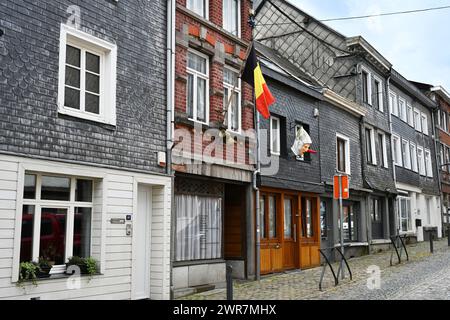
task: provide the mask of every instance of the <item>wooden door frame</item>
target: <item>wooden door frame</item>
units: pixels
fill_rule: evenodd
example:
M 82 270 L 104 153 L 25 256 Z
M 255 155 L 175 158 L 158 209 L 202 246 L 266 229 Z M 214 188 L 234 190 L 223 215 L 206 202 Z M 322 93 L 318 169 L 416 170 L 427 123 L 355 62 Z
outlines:
M 301 257 L 300 251 L 303 245 L 315 245 L 320 247 L 321 243 L 320 220 L 320 195 L 313 193 L 267 187 L 260 187 L 260 197 L 265 196 L 264 209 L 265 214 L 264 219 L 265 233 L 268 238 L 269 216 L 269 196 L 275 196 L 277 202 L 276 209 L 277 237 L 272 239 L 266 238 L 261 240 L 260 250 L 265 249 L 274 249 L 278 244 L 282 250 L 284 247 L 284 202 L 285 196 L 290 197 L 296 202 L 298 217 L 294 217 L 296 215 L 293 209 L 293 217 L 297 225 L 297 230 L 293 230 L 297 233 L 297 240 L 295 264 L 296 269 L 301 267 Z M 301 202 L 302 198 L 311 198 L 311 211 L 314 237 L 310 238 L 306 241 L 301 237 L 302 227 L 302 206 Z M 260 213 L 255 211 L 255 216 Z M 255 234 L 255 244 L 256 242 L 256 232 Z

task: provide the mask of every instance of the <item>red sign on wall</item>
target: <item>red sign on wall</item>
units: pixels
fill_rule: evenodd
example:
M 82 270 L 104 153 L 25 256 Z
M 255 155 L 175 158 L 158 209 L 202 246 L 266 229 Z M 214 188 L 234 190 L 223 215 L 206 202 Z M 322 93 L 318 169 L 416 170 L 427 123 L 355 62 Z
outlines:
M 341 176 L 337 175 L 335 176 L 334 177 L 334 199 L 339 199 L 340 191 L 341 190 L 342 199 L 349 199 L 349 177 L 345 175 Z M 341 183 L 339 183 L 339 180 L 341 180 Z M 340 184 L 340 189 L 339 187 Z

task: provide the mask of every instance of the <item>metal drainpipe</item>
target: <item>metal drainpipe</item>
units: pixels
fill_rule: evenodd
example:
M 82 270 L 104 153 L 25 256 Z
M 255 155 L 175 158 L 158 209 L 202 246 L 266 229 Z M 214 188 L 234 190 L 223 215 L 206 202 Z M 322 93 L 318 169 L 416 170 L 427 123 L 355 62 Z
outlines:
M 174 286 L 173 281 L 173 267 L 175 243 L 175 223 L 174 190 L 174 178 L 172 170 L 172 150 L 174 126 L 174 100 L 175 78 L 175 30 L 176 8 L 176 0 L 167 0 L 167 44 L 166 53 L 167 65 L 167 98 L 166 121 L 166 173 L 171 176 L 171 216 L 170 251 L 170 299 L 173 299 L 174 292 L 173 291 Z
M 431 112 L 432 120 L 432 130 L 433 130 L 432 134 L 434 137 L 433 141 L 435 150 L 434 149 L 436 168 L 436 172 L 438 176 L 439 197 L 440 201 L 441 215 L 441 226 L 442 230 L 441 232 L 442 238 L 445 234 L 444 213 L 442 204 L 443 202 L 442 184 L 441 179 L 441 171 L 442 167 L 440 165 L 439 167 L 439 162 L 437 152 L 438 149 L 440 152 L 440 145 L 439 136 L 436 131 L 435 116 L 433 109 Z
M 365 134 L 365 120 L 363 116 L 361 116 L 360 121 L 360 136 L 362 140 L 360 146 L 362 161 L 361 161 L 363 181 L 367 181 L 366 176 L 367 160 L 366 154 L 364 151 L 363 143 L 365 145 L 366 141 Z M 367 200 L 365 206 L 366 226 L 366 237 L 368 245 L 368 253 L 370 254 L 371 250 L 371 246 L 369 237 L 370 209 L 370 196 L 367 196 Z
M 392 116 L 390 108 L 390 86 L 391 74 L 389 74 L 389 76 L 386 83 L 387 83 L 387 91 L 388 103 L 387 103 L 389 122 L 389 132 L 391 136 L 390 141 L 391 139 L 391 151 L 392 159 L 393 177 L 395 185 L 396 185 L 396 169 L 394 157 L 393 138 L 392 136 L 393 132 L 392 120 Z
M 256 257 L 255 266 L 256 280 L 259 281 L 260 279 L 260 255 L 261 241 L 260 234 L 261 236 L 260 223 L 260 191 L 257 185 L 257 175 L 261 173 L 260 150 L 260 121 L 259 112 L 257 112 L 255 107 L 256 125 L 256 135 L 257 153 L 256 158 L 257 166 L 256 170 L 254 174 L 254 183 L 253 187 L 256 192 L 256 222 L 255 220 L 256 226 L 256 253 L 255 251 Z
M 392 71 L 392 68 L 389 72 L 389 75 L 386 84 L 386 92 L 388 99 L 387 107 L 388 109 L 389 126 L 390 140 L 391 147 L 392 165 L 392 169 L 394 182 L 395 188 L 397 184 L 396 175 L 396 166 L 394 158 L 394 154 L 393 133 L 392 116 L 390 108 L 390 83 Z M 393 200 L 393 204 L 394 224 L 394 230 L 398 230 L 397 219 L 397 207 L 395 204 L 395 200 Z

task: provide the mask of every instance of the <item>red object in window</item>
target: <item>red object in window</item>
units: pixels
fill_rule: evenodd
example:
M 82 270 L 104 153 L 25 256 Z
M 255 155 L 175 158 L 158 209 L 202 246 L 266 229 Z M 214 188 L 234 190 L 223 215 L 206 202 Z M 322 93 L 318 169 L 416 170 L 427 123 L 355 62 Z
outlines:
M 348 176 L 344 175 L 340 176 L 335 175 L 337 176 L 334 176 L 334 199 L 339 199 L 339 196 L 340 190 L 341 189 L 342 199 L 349 199 L 349 180 Z M 339 187 L 339 177 L 341 177 L 341 187 L 340 189 Z
M 317 151 L 310 149 L 306 152 L 308 153 L 315 154 L 319 153 Z

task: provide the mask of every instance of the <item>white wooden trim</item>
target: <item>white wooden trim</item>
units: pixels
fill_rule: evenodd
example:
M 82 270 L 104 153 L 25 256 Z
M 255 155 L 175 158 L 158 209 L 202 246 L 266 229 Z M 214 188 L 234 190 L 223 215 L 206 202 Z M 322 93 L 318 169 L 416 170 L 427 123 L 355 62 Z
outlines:
M 406 99 L 402 98 L 404 97 L 399 96 L 398 101 L 399 118 L 403 121 L 407 123 L 407 104 Z M 403 105 L 403 111 L 400 107 L 402 103 Z
M 222 28 L 226 31 L 240 38 L 241 36 L 241 30 L 242 26 L 241 19 L 241 10 L 242 12 L 241 0 L 237 0 L 238 4 L 237 9 L 237 15 L 236 20 L 237 18 L 237 24 L 236 29 L 237 27 L 237 33 L 236 35 L 230 31 L 225 28 L 225 25 L 224 27 L 225 22 L 223 19 L 222 24 Z M 224 0 L 222 0 L 222 12 L 224 17 L 225 15 L 230 12 L 224 12 L 229 9 L 231 8 L 225 8 L 224 4 Z M 234 0 L 230 0 L 232 1 Z
M 415 108 L 414 108 L 413 112 L 414 118 L 414 126 L 415 130 L 420 132 L 422 131 L 421 116 L 421 112 Z M 417 119 L 416 114 L 417 116 L 418 114 L 418 122 Z
M 236 87 L 230 84 L 223 82 L 224 87 L 228 89 L 228 95 L 226 98 L 226 102 L 228 102 L 230 98 L 234 93 L 238 93 L 238 111 L 237 109 L 238 115 L 238 130 L 236 131 L 230 129 L 231 118 L 231 114 L 230 109 L 231 105 L 228 106 L 228 110 L 224 111 L 227 112 L 227 120 L 228 128 L 227 130 L 233 133 L 236 133 L 241 134 L 242 130 L 242 105 L 241 80 L 239 76 L 239 71 L 231 67 L 225 65 L 224 69 L 227 69 L 237 75 L 238 86 Z
M 373 105 L 372 100 L 373 102 L 372 95 L 372 74 L 368 69 L 363 66 L 361 66 L 361 77 L 363 82 L 365 82 L 364 81 L 363 72 L 367 73 L 367 94 L 368 98 L 367 103 L 371 106 Z M 365 101 L 362 102 L 366 103 Z M 364 83 L 361 84 L 363 84 L 364 87 Z
M 406 106 L 407 112 L 407 123 L 414 128 L 414 110 L 412 105 L 408 102 L 407 103 L 407 108 Z M 412 112 L 409 112 L 410 111 Z
M 133 232 L 132 243 L 132 255 L 131 288 L 131 299 L 136 299 L 136 260 L 137 256 L 136 243 L 136 238 Z M 132 222 L 133 230 L 136 230 L 136 218 L 138 210 L 138 179 L 134 179 L 133 184 L 133 218 Z
M 279 118 L 274 116 L 271 116 L 270 119 L 270 147 L 271 155 L 281 156 L 281 131 L 280 124 L 281 122 Z M 273 139 L 272 139 L 274 131 L 273 128 L 273 121 L 277 122 L 278 123 L 277 140 L 277 144 L 278 150 L 274 150 Z
M 428 117 L 426 113 L 420 112 L 421 125 L 422 131 L 425 135 L 429 135 Z M 424 120 L 424 121 L 421 120 L 425 119 Z M 423 125 L 424 123 L 425 125 L 425 126 Z
M 399 110 L 398 105 L 397 94 L 393 91 L 391 90 L 389 93 L 389 102 L 390 110 L 391 114 L 392 114 L 398 117 L 399 115 Z
M 371 139 L 371 143 L 372 159 L 372 164 L 377 165 L 377 159 L 376 148 L 375 131 L 373 128 L 370 128 Z
M 17 191 L 15 219 L 14 241 L 13 256 L 12 273 L 11 282 L 17 282 L 19 278 L 19 267 L 20 253 L 21 241 L 22 212 L 23 202 L 23 192 L 19 191 L 24 189 L 24 182 L 25 170 L 22 164 L 19 163 L 18 167 L 17 178 Z
M 345 160 L 346 172 L 343 172 L 350 175 L 351 173 L 350 154 L 350 139 L 342 134 L 336 133 L 336 171 L 340 172 L 337 169 L 337 164 L 338 156 L 337 147 L 338 149 L 337 142 L 337 138 L 339 138 L 346 141 L 345 146 L 346 151 Z
M 402 139 L 401 143 L 402 149 L 402 159 L 403 157 L 403 152 L 404 152 L 406 159 L 403 159 L 403 164 L 404 168 L 411 170 L 412 166 L 411 163 L 411 159 L 410 142 L 406 139 Z M 403 148 L 405 145 L 405 151 Z M 406 160 L 410 159 L 409 160 L 409 161 Z
M 383 158 L 384 166 L 385 168 L 389 168 L 388 157 L 388 152 L 387 147 L 386 136 L 383 132 L 382 137 L 382 141 L 383 147 L 382 145 L 383 151 Z
M 420 146 L 417 146 L 417 152 L 418 162 L 419 174 L 422 176 L 426 176 L 425 158 L 425 155 L 424 148 Z M 421 151 L 422 155 L 422 157 L 420 161 L 419 159 L 419 150 Z M 421 166 L 422 168 L 424 170 L 421 170 Z
M 60 40 L 58 92 L 58 112 L 63 114 L 112 125 L 116 125 L 116 85 L 117 63 L 117 46 L 113 44 L 93 36 L 87 33 L 61 23 Z M 100 70 L 99 115 L 89 113 L 84 111 L 84 97 L 83 93 L 84 83 L 84 53 L 86 49 L 100 56 Z M 77 47 L 81 50 L 80 91 L 80 110 L 69 108 L 64 106 L 64 91 L 65 87 L 66 47 L 67 44 Z
M 392 153 L 394 158 L 394 164 L 397 166 L 403 166 L 403 162 L 402 151 L 401 138 L 396 134 L 392 134 Z M 397 146 L 397 153 L 395 153 L 395 146 L 396 144 Z M 395 142 L 395 140 L 397 140 L 397 144 Z M 395 160 L 396 158 L 397 160 L 396 162 Z
M 380 112 L 384 113 L 384 85 L 382 79 L 375 75 L 373 75 L 374 81 L 378 82 L 379 84 L 379 88 L 381 91 L 376 93 L 378 97 L 379 105 L 380 105 L 379 110 Z
M 191 53 L 205 59 L 206 64 L 205 67 L 206 73 L 204 74 L 196 70 L 192 69 L 188 67 L 188 61 L 186 67 L 186 71 L 194 77 L 193 84 L 193 117 L 189 119 L 199 123 L 208 125 L 209 121 L 210 111 L 209 112 L 210 104 L 210 92 L 209 94 L 210 82 L 209 57 L 206 55 L 191 48 L 188 49 L 188 54 Z M 206 83 L 205 94 L 205 122 L 198 120 L 197 99 L 197 84 L 198 78 L 204 79 Z M 186 86 L 186 92 L 188 92 L 188 88 Z M 187 55 L 186 60 L 190 59 Z
M 418 166 L 417 151 L 417 147 L 415 143 L 414 142 L 410 142 L 411 163 L 411 170 L 415 172 L 418 172 Z

